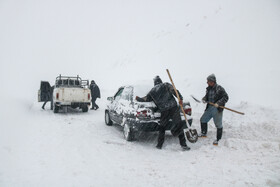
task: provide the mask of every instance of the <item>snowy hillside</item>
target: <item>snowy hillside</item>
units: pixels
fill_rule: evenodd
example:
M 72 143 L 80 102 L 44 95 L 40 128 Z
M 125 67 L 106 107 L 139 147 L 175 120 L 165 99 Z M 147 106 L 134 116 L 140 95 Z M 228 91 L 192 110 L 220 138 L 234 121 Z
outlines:
M 280 4 L 279 0 L 196 1 L 187 0 L 163 1 L 112 0 L 52 1 L 18 1 L 0 0 L 0 76 L 2 83 L 0 95 L 0 186 L 280 186 L 280 86 L 279 82 L 280 74 Z M 193 126 L 200 132 L 199 120 L 204 110 L 205 105 L 195 103 L 190 97 L 191 93 L 200 99 L 204 96 L 207 76 L 212 73 L 216 74 L 218 83 L 224 87 L 229 95 L 228 107 L 245 112 L 245 117 L 225 110 L 224 115 L 224 134 L 219 146 L 211 145 L 217 132 L 212 120 L 210 124 L 208 138 L 201 139 L 195 144 L 188 143 L 192 151 L 185 152 L 181 151 L 178 140 L 167 133 L 163 150 L 154 149 L 157 142 L 157 133 L 142 134 L 137 141 L 128 142 L 123 139 L 122 128 L 117 126 L 107 127 L 104 122 L 104 112 L 106 105 L 106 98 L 113 95 L 119 86 L 132 83 L 151 81 L 157 75 L 161 76 L 164 82 L 168 81 L 166 68 L 170 70 L 176 85 L 186 100 L 190 101 L 193 108 Z M 101 89 L 102 100 L 96 100 L 101 109 L 84 113 L 72 109 L 65 113 L 54 114 L 47 103 L 46 111 L 41 109 L 42 103 L 37 103 L 37 93 L 41 79 L 54 84 L 55 77 L 59 75 L 79 75 L 84 79 L 95 80 Z

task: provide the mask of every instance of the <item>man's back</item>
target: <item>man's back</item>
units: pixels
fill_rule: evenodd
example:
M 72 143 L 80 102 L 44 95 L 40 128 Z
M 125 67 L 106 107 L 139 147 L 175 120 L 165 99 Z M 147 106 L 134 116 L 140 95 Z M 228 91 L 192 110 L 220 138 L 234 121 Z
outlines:
M 161 111 L 164 111 L 174 107 L 177 106 L 177 103 L 173 95 L 172 90 L 172 85 L 168 83 L 162 83 L 153 87 L 149 93 L 150 96 L 155 103 Z

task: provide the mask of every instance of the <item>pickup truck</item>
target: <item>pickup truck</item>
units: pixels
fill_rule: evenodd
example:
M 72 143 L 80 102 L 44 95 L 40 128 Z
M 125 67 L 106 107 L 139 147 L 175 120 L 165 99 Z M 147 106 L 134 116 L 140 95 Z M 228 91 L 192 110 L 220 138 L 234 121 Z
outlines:
M 64 107 L 78 108 L 82 109 L 83 112 L 87 112 L 89 107 L 91 103 L 91 93 L 89 87 L 89 81 L 87 80 L 82 80 L 79 76 L 75 77 L 67 76 L 63 76 L 59 75 L 56 79 L 53 91 L 52 90 L 48 81 L 41 81 L 41 85 L 40 89 L 38 93 L 38 98 L 39 102 L 46 101 L 51 101 L 53 108 L 54 113 L 58 113 L 60 108 L 61 109 Z M 51 90 L 54 93 L 50 93 Z M 50 95 L 50 97 L 46 96 Z

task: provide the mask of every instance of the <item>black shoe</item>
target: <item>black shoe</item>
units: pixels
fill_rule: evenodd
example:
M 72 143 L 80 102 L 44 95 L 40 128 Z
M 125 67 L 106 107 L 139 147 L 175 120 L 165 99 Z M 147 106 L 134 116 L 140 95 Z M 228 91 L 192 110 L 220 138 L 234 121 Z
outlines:
M 97 110 L 99 107 L 98 106 L 94 109 Z
M 213 142 L 214 143 L 212 144 L 217 146 L 218 144 L 218 140 L 216 140 Z
M 162 146 L 158 145 L 155 147 L 158 149 L 162 149 Z
M 90 108 L 90 110 L 94 110 L 94 108 Z
M 42 107 L 43 110 L 46 110 L 44 109 L 46 108 Z
M 187 151 L 191 149 L 191 148 L 186 145 L 182 145 L 181 147 L 182 149 Z

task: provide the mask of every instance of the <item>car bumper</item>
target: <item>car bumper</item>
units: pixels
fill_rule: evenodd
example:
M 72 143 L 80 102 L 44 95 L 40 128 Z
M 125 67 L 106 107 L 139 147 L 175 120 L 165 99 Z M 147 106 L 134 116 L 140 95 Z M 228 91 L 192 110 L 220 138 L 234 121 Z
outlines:
M 130 127 L 135 131 L 147 131 L 145 132 L 159 131 L 159 126 L 160 128 L 159 121 L 144 121 L 132 119 L 128 119 L 127 122 Z M 173 125 L 173 123 L 171 119 L 167 124 L 165 129 L 168 130 L 170 130 Z M 189 125 L 191 126 L 193 120 L 194 119 L 190 118 L 188 120 Z M 182 121 L 184 124 L 183 128 L 186 129 L 187 127 L 185 120 L 182 120 Z
M 78 106 L 89 105 L 92 103 L 88 102 L 55 102 L 55 105 L 58 106 L 74 106 L 72 105 Z

